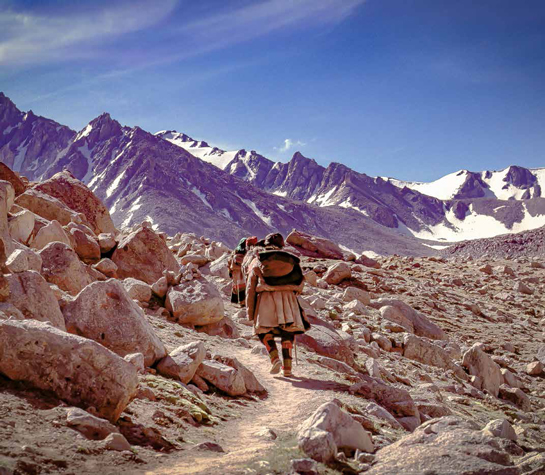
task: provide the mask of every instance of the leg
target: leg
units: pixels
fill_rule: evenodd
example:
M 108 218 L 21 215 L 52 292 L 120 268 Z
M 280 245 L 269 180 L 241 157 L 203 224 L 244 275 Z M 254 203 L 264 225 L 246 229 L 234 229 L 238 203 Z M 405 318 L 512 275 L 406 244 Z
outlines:
M 291 368 L 292 370 L 292 351 L 295 334 L 283 331 L 281 337 L 282 354 L 283 362 L 284 376 L 292 376 Z
M 275 374 L 279 372 L 281 367 L 278 350 L 272 332 L 268 333 L 260 334 L 258 336 L 260 340 L 264 345 L 268 351 L 272 366 L 271 370 L 271 374 Z

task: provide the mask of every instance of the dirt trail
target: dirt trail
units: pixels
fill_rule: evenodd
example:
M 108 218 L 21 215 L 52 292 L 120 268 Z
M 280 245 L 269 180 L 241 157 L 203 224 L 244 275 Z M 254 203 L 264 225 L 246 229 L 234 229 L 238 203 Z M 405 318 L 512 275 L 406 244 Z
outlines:
M 306 376 L 287 379 L 280 375 L 269 375 L 270 364 L 267 356 L 251 354 L 250 349 L 238 349 L 234 355 L 251 370 L 268 390 L 268 395 L 265 399 L 242 408 L 240 418 L 228 422 L 220 429 L 221 433 L 216 440 L 224 449 L 225 453 L 186 451 L 180 453 L 180 462 L 170 467 L 154 470 L 153 474 L 171 474 L 190 473 L 194 474 L 227 473 L 250 473 L 244 469 L 251 462 L 262 459 L 275 443 L 267 433 L 268 428 L 280 436 L 288 434 L 294 435 L 298 427 L 318 406 L 335 397 L 334 390 L 345 389 L 338 383 Z M 313 365 L 299 363 L 294 369 L 295 374 L 305 375 Z

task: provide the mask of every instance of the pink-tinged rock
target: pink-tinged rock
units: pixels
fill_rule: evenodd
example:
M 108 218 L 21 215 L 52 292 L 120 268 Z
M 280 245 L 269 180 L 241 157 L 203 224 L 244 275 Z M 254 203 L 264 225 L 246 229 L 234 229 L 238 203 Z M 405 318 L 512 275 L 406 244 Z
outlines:
M 55 220 L 40 228 L 31 242 L 32 247 L 39 250 L 54 242 L 58 242 L 63 243 L 69 247 L 73 244 L 71 240 L 58 221 Z
M 375 308 L 380 309 L 385 306 L 395 307 L 398 312 L 392 312 L 388 315 L 388 319 L 405 327 L 410 330 L 409 321 L 412 326 L 416 335 L 436 340 L 445 340 L 446 336 L 442 329 L 430 320 L 423 314 L 417 311 L 401 300 L 388 298 L 381 298 L 372 301 L 370 305 Z M 386 318 L 386 313 L 384 312 L 382 317 Z M 402 319 L 399 315 L 403 317 Z
M 320 355 L 343 361 L 352 367 L 354 363 L 354 355 L 347 340 L 344 339 L 334 328 L 327 325 L 315 324 L 316 321 L 322 323 L 322 321 L 316 318 L 311 321 L 312 327 L 305 333 L 297 336 L 297 343 L 304 346 Z
M 373 400 L 378 404 L 388 410 L 400 423 L 406 429 L 412 431 L 419 426 L 421 421 L 420 414 L 416 405 L 409 392 L 403 389 L 388 385 L 379 380 L 366 375 L 362 375 L 362 380 L 351 387 L 349 392 L 361 395 L 366 399 Z
M 62 202 L 54 197 L 35 189 L 28 189 L 16 198 L 15 203 L 23 208 L 27 209 L 39 216 L 49 221 L 57 220 L 62 225 L 67 225 L 70 221 L 79 222 L 83 221 L 78 213 L 71 209 Z
M 65 204 L 68 208 L 84 215 L 91 228 L 96 234 L 103 233 L 115 233 L 115 227 L 111 218 L 108 210 L 105 206 L 86 186 L 67 171 L 63 171 L 54 175 L 53 177 L 35 186 L 34 188 L 56 198 Z
M 327 239 L 311 235 L 294 229 L 287 237 L 286 242 L 290 244 L 303 253 L 312 257 L 320 257 L 332 259 L 343 259 L 345 252 L 338 245 Z
M 47 322 L 61 330 L 66 330 L 64 318 L 60 309 L 56 296 L 42 276 L 38 273 L 34 271 L 25 271 L 18 273 L 6 276 L 9 288 L 9 295 L 6 302 L 15 306 L 22 314 L 27 319 L 32 319 L 43 322 Z
M 118 267 L 114 262 L 107 258 L 102 258 L 97 264 L 93 265 L 94 269 L 100 272 L 105 276 L 109 278 L 117 278 L 117 273 Z
M 196 374 L 209 383 L 231 396 L 239 396 L 246 393 L 246 389 L 243 376 L 239 371 L 231 367 L 216 361 L 204 360 L 198 368 Z
M 14 172 L 4 163 L 0 162 L 0 180 L 6 181 L 10 183 L 14 189 L 15 197 L 25 192 L 26 186 L 19 176 Z
M 99 245 L 96 239 L 90 236 L 81 230 L 76 228 L 70 229 L 70 234 L 73 239 L 73 248 L 80 258 L 82 260 L 87 263 L 95 263 L 99 261 L 101 256 L 101 253 Z
M 94 340 L 108 348 L 121 356 L 137 352 L 144 354 L 146 366 L 151 366 L 167 354 L 165 347 L 146 318 L 141 308 L 130 298 L 122 284 L 114 279 L 110 279 L 104 282 L 96 282 L 85 287 L 74 300 L 66 304 L 62 310 L 68 331 Z
M 500 385 L 503 383 L 503 377 L 499 365 L 493 361 L 491 357 L 484 353 L 479 344 L 474 344 L 469 350 L 464 353 L 462 360 L 462 365 L 468 369 L 469 373 L 480 378 L 482 382 L 482 389 L 487 391 L 494 396 L 498 397 Z
M 157 365 L 157 371 L 161 374 L 165 376 L 177 379 L 186 384 L 192 380 L 198 368 L 203 361 L 206 354 L 206 351 L 203 343 L 199 341 L 183 345 L 177 348 L 168 355 L 163 358 Z
M 336 285 L 342 282 L 343 280 L 350 279 L 351 275 L 351 269 L 349 265 L 343 262 L 339 262 L 328 269 L 323 278 L 328 284 L 332 285 Z
M 75 296 L 85 287 L 94 281 L 90 275 L 86 266 L 79 259 L 76 253 L 66 244 L 59 242 L 52 242 L 43 248 L 40 252 L 43 264 L 42 273 L 47 281 L 56 285 L 63 290 Z
M 23 244 L 27 243 L 34 229 L 35 220 L 34 215 L 30 210 L 23 210 L 14 214 L 8 219 L 9 233 L 11 238 Z
M 339 451 L 343 449 L 358 450 L 365 452 L 374 452 L 374 446 L 370 434 L 352 416 L 340 409 L 338 405 L 333 402 L 328 402 L 319 407 L 310 417 L 303 422 L 298 431 L 298 444 L 300 449 L 313 459 L 325 463 L 332 462 Z
M 224 318 L 224 307 L 223 300 L 218 290 L 214 285 L 203 278 L 198 278 L 170 288 L 167 294 L 165 306 L 169 310 L 176 321 L 182 324 L 203 326 L 215 323 Z
M 164 240 L 152 230 L 148 228 L 139 227 L 136 231 L 132 232 L 121 241 L 112 255 L 112 259 L 118 267 L 118 274 L 120 278 L 132 277 L 143 281 L 151 285 L 155 283 L 163 275 L 163 271 L 168 270 L 177 273 L 180 267 L 172 253 L 167 246 Z
M 83 408 L 94 407 L 98 415 L 114 423 L 137 392 L 138 380 L 136 369 L 117 355 L 94 341 L 64 332 L 45 323 L 33 320 L 13 321 L 0 321 L 0 372 L 10 379 L 17 381 L 24 381 L 40 389 L 53 392 L 58 397 L 68 403 Z

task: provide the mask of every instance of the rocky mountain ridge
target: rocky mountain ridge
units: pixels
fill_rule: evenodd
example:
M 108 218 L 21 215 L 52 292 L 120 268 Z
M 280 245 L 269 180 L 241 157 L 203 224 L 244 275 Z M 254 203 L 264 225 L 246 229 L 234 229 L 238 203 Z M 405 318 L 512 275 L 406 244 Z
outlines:
M 146 219 L 162 230 L 173 233 L 183 230 L 208 235 L 233 245 L 240 235 L 257 234 L 277 230 L 288 233 L 295 228 L 336 240 L 356 252 L 366 250 L 381 254 L 398 253 L 414 255 L 426 255 L 450 242 L 531 229 L 545 224 L 545 198 L 540 197 L 535 184 L 530 199 L 501 200 L 488 195 L 469 199 L 470 193 L 444 201 L 406 186 L 396 186 L 392 180 L 370 177 L 337 163 L 324 167 L 298 153 L 287 163 L 275 163 L 253 151 L 225 152 L 172 130 L 153 135 L 137 127 L 124 127 L 105 113 L 93 120 L 78 133 L 47 119 L 20 112 L 3 94 L 0 98 L 0 160 L 31 180 L 47 178 L 65 169 L 90 186 L 111 210 L 114 221 L 119 225 L 128 226 Z M 524 186 L 524 173 L 513 172 L 511 178 L 520 186 Z

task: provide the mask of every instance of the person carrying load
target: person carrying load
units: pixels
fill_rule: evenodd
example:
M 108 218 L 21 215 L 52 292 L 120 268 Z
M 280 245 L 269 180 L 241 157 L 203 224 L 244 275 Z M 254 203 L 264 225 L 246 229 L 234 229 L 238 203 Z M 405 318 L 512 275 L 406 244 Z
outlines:
M 268 351 L 271 362 L 270 374 L 278 374 L 282 366 L 284 376 L 288 377 L 292 376 L 292 350 L 296 334 L 304 333 L 310 326 L 305 319 L 297 297 L 303 291 L 304 279 L 298 257 L 282 249 L 284 245 L 284 240 L 281 234 L 276 233 L 267 235 L 264 241 L 264 248 L 257 253 L 249 268 L 246 300 L 248 319 L 253 321 L 254 331 Z M 275 337 L 280 337 L 281 343 L 283 366 L 280 360 Z

